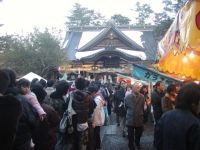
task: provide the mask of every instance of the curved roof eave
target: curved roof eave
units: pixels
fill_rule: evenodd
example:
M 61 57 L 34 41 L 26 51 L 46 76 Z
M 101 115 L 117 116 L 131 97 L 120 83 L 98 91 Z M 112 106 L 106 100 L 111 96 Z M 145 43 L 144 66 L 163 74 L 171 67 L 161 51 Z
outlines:
M 97 60 L 104 56 L 117 56 L 121 58 L 123 58 L 127 60 L 132 61 L 133 59 L 140 60 L 146 60 L 146 56 L 144 52 L 140 52 L 139 56 L 137 53 L 139 51 L 132 51 L 136 53 L 133 54 L 129 53 L 126 52 L 128 51 L 123 52 L 122 50 L 118 49 L 111 50 L 107 50 L 103 49 L 104 50 L 102 50 L 97 51 L 96 49 L 96 52 L 92 54 L 89 52 L 91 54 L 84 57 L 79 58 L 79 60 L 89 60 L 94 61 L 92 60 Z M 81 54 L 82 53 L 87 53 L 85 52 L 77 52 L 77 53 L 81 53 L 79 54 L 80 56 Z

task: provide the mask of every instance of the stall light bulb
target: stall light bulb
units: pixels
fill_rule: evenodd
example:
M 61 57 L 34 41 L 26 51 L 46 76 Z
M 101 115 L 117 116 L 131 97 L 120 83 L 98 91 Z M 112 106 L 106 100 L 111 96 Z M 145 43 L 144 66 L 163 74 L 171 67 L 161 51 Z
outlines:
M 185 79 L 187 77 L 183 76 L 182 75 L 182 79 Z
M 195 56 L 194 52 L 192 50 L 189 55 L 189 58 L 193 59 Z
M 188 61 L 188 59 L 185 55 L 182 60 L 183 63 L 187 63 Z

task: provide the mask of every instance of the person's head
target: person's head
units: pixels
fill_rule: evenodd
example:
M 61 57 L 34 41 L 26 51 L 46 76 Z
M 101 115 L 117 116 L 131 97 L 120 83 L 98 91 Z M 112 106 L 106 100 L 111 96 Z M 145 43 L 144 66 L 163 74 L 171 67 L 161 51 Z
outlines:
M 176 108 L 187 110 L 191 111 L 192 113 L 197 114 L 200 112 L 200 86 L 195 83 L 191 82 L 193 83 L 188 83 L 183 86 L 180 90 L 176 98 Z
M 34 84 L 31 90 L 34 94 L 35 92 L 35 94 L 37 98 L 40 103 L 43 102 L 43 101 L 45 98 L 47 94 L 43 87 L 40 83 L 35 83 L 37 84 Z
M 8 87 L 15 87 L 16 85 L 16 74 L 13 70 L 9 69 L 2 69 L 2 71 L 6 72 L 10 79 L 10 82 Z
M 24 95 L 28 93 L 29 91 L 30 93 L 30 84 L 31 84 L 29 80 L 23 78 L 21 79 L 17 82 L 17 87 L 20 93 Z
M 125 80 L 121 80 L 120 82 L 120 86 L 123 88 L 126 88 L 127 84 Z
M 10 79 L 9 76 L 5 71 L 1 70 L 0 71 L 0 93 L 3 94 L 6 92 L 8 87 L 10 83 Z
M 90 95 L 93 96 L 98 92 L 98 88 L 95 86 L 89 86 L 88 88 L 88 92 L 90 92 Z
M 44 79 L 40 79 L 39 83 L 44 87 L 42 88 L 46 88 L 47 84 L 47 83 Z
M 172 96 L 176 96 L 176 85 L 174 84 L 169 84 L 166 90 L 167 93 Z
M 84 78 L 77 78 L 75 81 L 75 87 L 79 90 L 84 90 L 86 86 L 86 83 Z
M 164 92 L 165 88 L 163 81 L 157 81 L 155 85 L 156 90 L 159 92 Z
M 68 91 L 69 87 L 68 81 L 67 83 L 65 80 L 61 80 L 63 81 L 59 81 L 57 84 L 55 88 L 56 88 L 56 93 L 62 96 L 66 95 Z
M 48 80 L 47 83 L 47 87 L 53 87 L 54 83 L 54 80 Z
M 135 82 L 137 83 L 134 83 L 133 88 L 133 93 L 137 95 L 139 94 L 140 90 L 141 87 L 139 82 Z
M 181 87 L 181 83 L 177 83 L 175 84 L 176 88 L 176 94 L 178 94 L 178 92 L 179 92 Z
M 38 83 L 39 81 L 39 79 L 38 78 L 34 78 L 31 82 L 30 87 L 32 88 L 34 84 Z
M 147 85 L 143 85 L 140 90 L 140 93 L 143 94 L 147 94 L 148 92 L 148 86 Z

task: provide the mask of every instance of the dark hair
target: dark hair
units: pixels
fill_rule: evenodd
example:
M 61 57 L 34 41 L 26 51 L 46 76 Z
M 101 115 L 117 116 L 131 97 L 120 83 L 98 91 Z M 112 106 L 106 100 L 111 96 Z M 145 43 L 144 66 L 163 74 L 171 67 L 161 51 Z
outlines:
M 39 79 L 38 78 L 34 78 L 31 82 L 30 87 L 31 85 L 31 89 L 34 85 L 35 84 L 39 82 Z
M 54 80 L 48 80 L 47 83 L 47 87 L 52 87 L 54 84 Z
M 69 88 L 69 84 L 64 80 L 60 81 L 59 81 L 55 88 L 56 88 L 56 93 L 59 95 L 63 95 L 67 94 Z
M 85 86 L 88 87 L 89 87 L 90 83 L 90 81 L 89 80 L 85 80 Z
M 6 91 L 10 83 L 10 79 L 8 75 L 5 71 L 1 70 L 0 71 L 0 93 L 4 94 Z
M 9 87 L 15 87 L 16 85 L 16 74 L 13 70 L 9 69 L 2 69 L 2 71 L 6 72 L 10 79 Z
M 192 104 L 198 105 L 198 104 L 200 100 L 200 86 L 197 84 L 192 82 L 192 83 L 185 84 L 180 90 L 177 96 L 176 101 L 176 108 L 184 109 L 188 109 L 188 110 L 192 111 Z
M 177 91 L 176 90 L 176 85 L 174 84 L 169 84 L 166 90 L 167 92 L 168 93 Z
M 44 79 L 40 79 L 39 83 L 44 87 L 42 88 L 46 88 L 47 83 Z
M 98 88 L 95 86 L 90 86 L 89 85 L 88 90 L 90 93 L 96 92 L 94 93 L 98 92 Z
M 24 78 L 20 79 L 17 83 L 17 87 L 19 88 L 24 87 L 29 87 L 30 85 L 30 81 Z
M 145 93 L 144 93 L 144 89 L 147 89 L 148 91 L 148 86 L 147 85 L 143 85 L 140 90 L 141 95 L 142 94 L 147 94 Z
M 40 83 L 35 83 L 33 86 L 31 92 L 32 90 L 33 94 L 34 92 L 37 98 L 40 103 L 44 100 L 47 94 L 43 87 Z
M 75 85 L 78 90 L 84 90 L 84 89 L 86 86 L 86 82 L 84 78 L 77 78 L 75 81 Z
M 161 83 L 163 83 L 163 81 L 157 81 L 155 85 L 155 89 L 156 88 L 159 86 L 160 86 Z

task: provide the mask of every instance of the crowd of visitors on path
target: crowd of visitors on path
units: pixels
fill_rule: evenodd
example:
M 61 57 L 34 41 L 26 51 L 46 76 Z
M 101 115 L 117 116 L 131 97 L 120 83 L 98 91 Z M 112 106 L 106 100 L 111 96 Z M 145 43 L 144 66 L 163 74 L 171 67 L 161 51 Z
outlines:
M 101 143 L 100 132 L 102 126 L 109 124 L 109 117 L 112 112 L 116 113 L 116 118 L 117 126 L 121 126 L 123 130 L 122 135 L 128 138 L 128 146 L 130 150 L 142 149 L 140 141 L 142 134 L 145 129 L 144 124 L 148 122 L 154 123 L 154 147 L 158 150 L 200 150 L 200 85 L 193 82 L 187 83 L 180 83 L 165 85 L 162 81 L 158 81 L 151 90 L 150 86 L 135 82 L 134 85 L 128 85 L 124 80 L 114 85 L 109 82 L 104 84 L 98 81 L 87 81 L 82 77 L 78 77 L 72 84 L 64 80 L 59 81 L 47 80 L 49 81 L 35 79 L 31 81 L 22 78 L 16 81 L 16 75 L 14 71 L 9 69 L 2 69 L 0 72 L 0 146 L 2 150 L 96 150 L 101 149 Z

